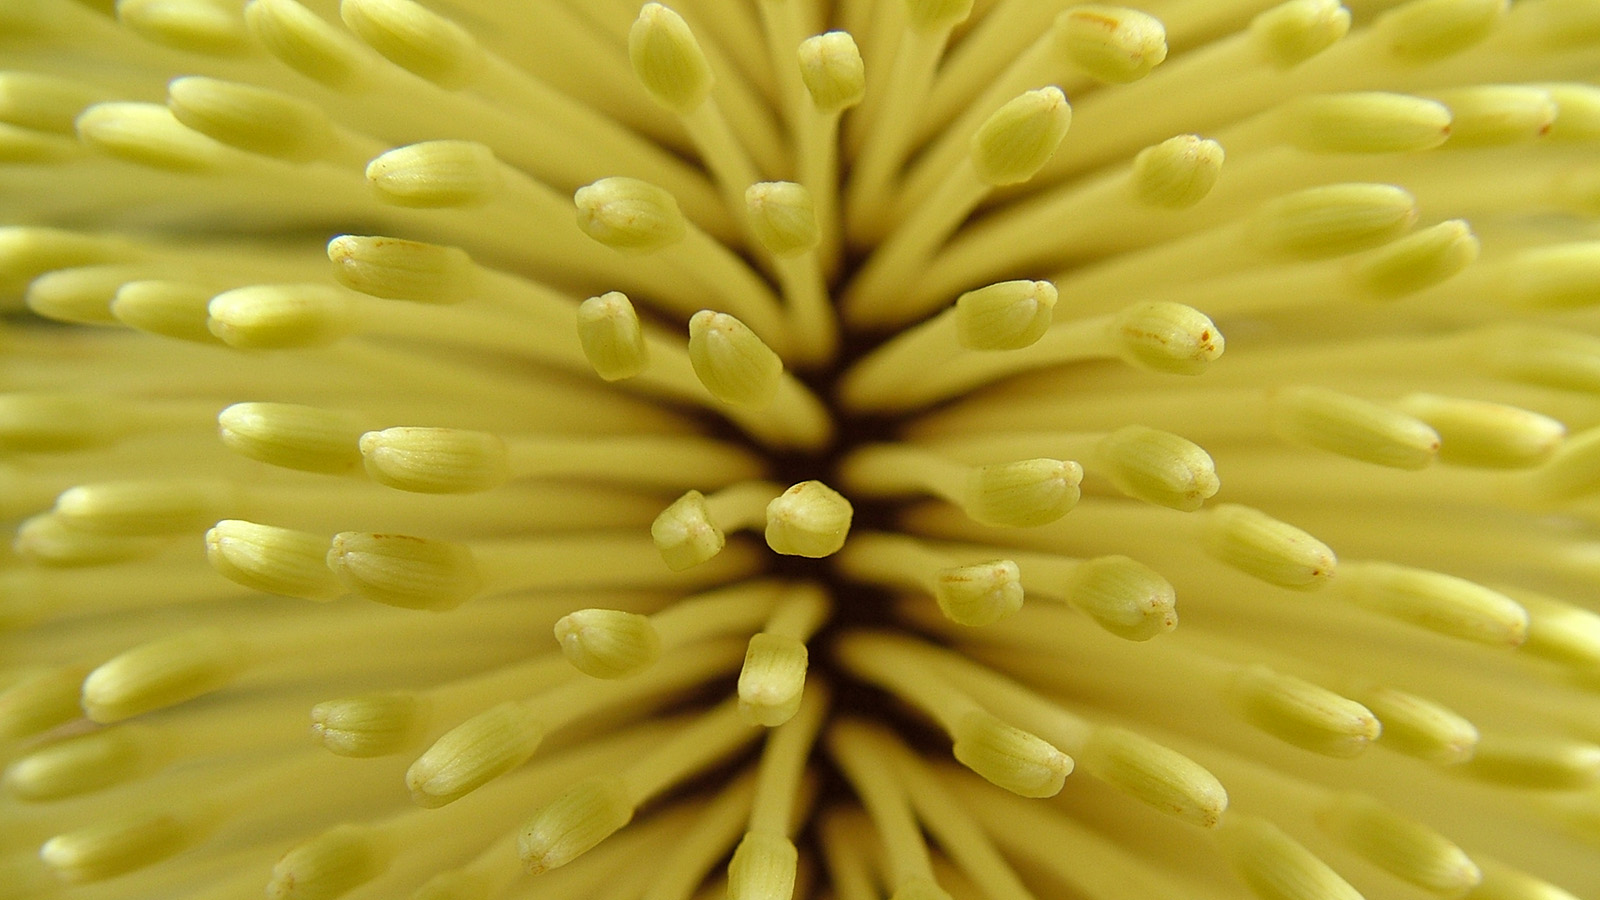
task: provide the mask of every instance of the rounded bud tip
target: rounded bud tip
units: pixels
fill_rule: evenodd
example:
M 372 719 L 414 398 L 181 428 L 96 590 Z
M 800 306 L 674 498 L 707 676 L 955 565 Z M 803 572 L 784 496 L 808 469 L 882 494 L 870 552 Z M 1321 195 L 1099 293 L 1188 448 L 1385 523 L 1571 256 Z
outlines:
M 1010 725 L 986 712 L 974 711 L 962 717 L 952 730 L 953 752 L 958 761 L 993 784 L 1024 797 L 1045 798 L 1058 794 L 1074 766 L 1073 760 L 1045 741 L 1027 732 Z
M 577 331 L 584 354 L 593 369 L 604 381 L 613 382 L 627 379 L 641 374 L 649 366 L 649 356 L 642 323 L 630 300 L 623 293 L 612 291 L 583 301 L 577 311 Z
M 658 515 L 651 525 L 651 538 L 665 563 L 672 571 L 684 571 L 709 560 L 722 550 L 726 541 L 724 533 L 712 519 L 703 493 L 692 490 L 680 497 Z
M 959 624 L 975 627 L 986 626 L 1010 617 L 1022 608 L 1024 593 L 1017 564 L 1010 560 L 995 560 L 988 562 L 942 569 L 935 576 L 934 593 L 936 601 L 946 617 Z
M 853 506 L 844 496 L 820 481 L 812 480 L 793 485 L 767 505 L 765 539 L 775 552 L 785 555 L 820 558 L 832 555 L 842 548 L 847 537 L 853 516 Z
M 1051 326 L 1058 293 L 1050 281 L 1017 280 L 997 283 L 962 294 L 956 301 L 955 309 L 957 338 L 963 347 L 975 350 L 1015 350 L 1030 346 L 1042 338 Z
M 1083 470 L 1077 462 L 1046 458 L 1039 458 L 982 466 L 971 470 L 968 478 L 966 511 L 974 520 L 983 524 L 1007 527 L 1034 527 L 1052 522 L 1067 514 L 1078 503 Z
M 971 140 L 971 161 L 978 178 L 986 184 L 998 186 L 1020 183 L 1029 180 L 1045 165 L 1064 139 L 1071 124 L 1071 108 L 1061 90 L 1052 86 L 1023 93 L 1005 104 L 980 126 Z
M 660 636 L 647 616 L 622 611 L 605 609 L 582 609 L 569 614 L 557 621 L 554 627 L 554 635 L 565 656 L 579 671 L 596 678 L 612 679 L 627 677 L 644 671 L 659 658 L 662 648 Z

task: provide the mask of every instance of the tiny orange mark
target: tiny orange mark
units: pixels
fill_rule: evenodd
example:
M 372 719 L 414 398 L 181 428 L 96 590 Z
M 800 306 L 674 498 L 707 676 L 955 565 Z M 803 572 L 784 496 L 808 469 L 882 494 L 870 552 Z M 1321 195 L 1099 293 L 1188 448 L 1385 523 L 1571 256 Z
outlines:
M 1102 27 L 1109 31 L 1113 31 L 1119 26 L 1120 22 L 1115 18 L 1101 14 L 1089 11 L 1080 11 L 1077 15 L 1078 19 L 1089 22 Z

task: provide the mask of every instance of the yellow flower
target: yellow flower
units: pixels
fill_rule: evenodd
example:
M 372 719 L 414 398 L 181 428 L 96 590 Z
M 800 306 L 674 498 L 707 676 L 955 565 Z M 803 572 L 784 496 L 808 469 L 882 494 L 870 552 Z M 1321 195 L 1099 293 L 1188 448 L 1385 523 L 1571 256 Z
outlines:
M 13 551 L 0 564 L 0 900 L 360 900 L 1157 898 L 1569 900 L 1600 897 L 1600 504 L 1600 0 L 1147 0 L 1143 10 L 1051 0 L 682 0 L 676 7 L 598 0 L 0 0 L 0 295 L 6 303 L 0 444 Z

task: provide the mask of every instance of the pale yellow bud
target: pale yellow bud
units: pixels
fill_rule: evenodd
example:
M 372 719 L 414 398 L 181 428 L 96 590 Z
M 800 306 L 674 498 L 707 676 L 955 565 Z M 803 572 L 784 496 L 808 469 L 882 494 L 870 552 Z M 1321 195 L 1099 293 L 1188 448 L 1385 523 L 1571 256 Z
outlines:
M 935 577 L 934 596 L 945 616 L 958 624 L 976 627 L 992 624 L 1014 615 L 1023 606 L 1024 594 L 1017 563 L 1009 560 L 996 560 L 989 562 L 941 569 Z
M 1318 811 L 1318 824 L 1347 847 L 1369 861 L 1407 882 L 1442 895 L 1457 895 L 1477 885 L 1481 879 L 1480 869 L 1460 848 L 1429 827 L 1401 815 L 1364 794 L 1343 793 Z
M 339 288 L 317 284 L 287 284 L 283 285 L 259 285 L 231 290 L 215 296 L 209 303 L 207 327 L 215 336 L 231 346 L 243 349 L 280 349 L 317 347 L 335 343 L 357 329 L 356 313 L 348 297 Z
M 355 417 L 340 412 L 295 404 L 271 403 L 239 403 L 225 408 L 218 416 L 219 431 L 223 443 L 231 450 L 249 458 L 271 465 L 306 471 L 334 474 L 347 472 L 363 462 L 359 442 L 364 429 Z
M 1142 641 L 1173 630 L 1177 624 L 1176 600 L 1174 587 L 1161 575 L 1143 564 L 1124 556 L 1105 556 L 1082 561 L 1075 569 L 1064 589 L 1067 600 L 1073 607 L 1089 616 L 1105 630 L 1127 640 Z
M 610 679 L 627 677 L 644 671 L 660 657 L 662 647 L 661 639 L 650 619 L 640 614 L 608 609 L 582 609 L 569 614 L 557 621 L 554 627 L 555 637 L 567 659 L 580 671 L 593 677 Z
M 586 358 L 599 376 L 609 382 L 627 379 L 642 373 L 649 366 L 649 356 L 642 325 L 636 311 L 626 295 L 614 291 L 584 300 L 577 310 L 577 332 Z
M 458 88 L 470 82 L 479 63 L 480 51 L 470 34 L 459 25 L 410 0 L 341 0 L 340 16 L 350 31 L 392 63 L 444 88 Z
M 244 27 L 237 14 L 237 6 L 225 0 L 120 0 L 116 5 L 117 18 L 123 25 L 143 38 L 157 44 L 193 53 L 224 56 L 237 53 L 245 47 Z
M 1480 247 L 1478 240 L 1464 220 L 1449 220 L 1416 232 L 1377 249 L 1357 262 L 1353 273 L 1358 286 L 1380 299 L 1393 299 L 1431 287 L 1447 280 L 1469 266 L 1477 259 Z
M 1517 590 L 1511 595 L 1530 615 L 1529 635 L 1522 651 L 1580 670 L 1600 670 L 1600 614 L 1577 605 L 1525 590 Z
M 169 83 L 167 105 L 179 122 L 220 142 L 244 151 L 283 159 L 306 160 L 318 157 L 333 141 L 332 125 L 320 107 L 279 92 L 249 85 L 196 76 L 177 78 Z
M 777 396 L 783 370 L 782 360 L 747 326 L 734 316 L 709 310 L 700 310 L 689 321 L 689 359 L 699 380 L 713 396 L 726 403 L 760 409 L 770 405 Z
M 1078 503 L 1083 470 L 1079 463 L 1055 459 L 1039 458 L 977 467 L 969 472 L 965 507 L 967 514 L 980 523 L 1008 527 L 1034 527 L 1052 522 L 1067 514 Z
M 1050 328 L 1058 293 L 1054 285 L 1047 281 L 1018 280 L 997 283 L 962 294 L 957 300 L 955 321 L 957 338 L 963 347 L 976 350 L 1019 350 L 1037 342 Z
M 1208 317 L 1188 305 L 1166 302 L 1149 302 L 1130 305 L 1119 312 L 1110 325 L 1111 335 L 1117 344 L 1119 357 L 1130 364 L 1153 371 L 1170 374 L 1198 375 L 1223 354 L 1225 344 L 1222 334 Z
M 1131 497 L 1182 511 L 1194 511 L 1219 490 L 1220 484 L 1212 459 L 1201 447 L 1177 435 L 1140 426 L 1127 426 L 1108 435 L 1099 442 L 1095 452 L 1096 471 L 1103 475 L 1121 492 Z
M 578 226 L 591 238 L 614 249 L 639 252 L 656 251 L 677 243 L 687 234 L 687 224 L 674 197 L 666 190 L 639 179 L 611 176 L 580 188 L 574 194 Z
M 1440 436 L 1439 459 L 1450 464 L 1486 468 L 1509 469 L 1531 468 L 1551 457 L 1565 438 L 1566 429 L 1558 420 L 1530 411 L 1497 403 L 1427 394 L 1411 394 L 1395 402 L 1398 409 L 1421 420 L 1434 429 Z
M 345 592 L 326 562 L 328 536 L 237 520 L 222 520 L 205 533 L 207 560 L 218 573 L 231 581 L 249 588 L 275 594 L 313 600 L 330 600 Z
M 199 285 L 170 281 L 144 280 L 123 283 L 117 290 L 109 306 L 110 313 L 118 321 L 132 328 L 152 334 L 199 343 L 216 344 L 219 339 L 207 328 L 208 307 L 214 291 Z
M 458 140 L 438 140 L 402 146 L 379 155 L 368 164 L 365 174 L 377 197 L 386 203 L 404 207 L 427 208 L 447 208 L 479 205 L 494 198 L 501 187 L 502 179 L 498 162 L 492 150 L 483 144 Z
M 832 31 L 803 40 L 798 49 L 798 59 L 802 80 L 816 109 L 824 113 L 836 113 L 860 103 L 865 93 L 865 78 L 862 57 L 852 35 L 843 31 Z
M 1262 57 L 1280 69 L 1290 68 L 1320 53 L 1341 39 L 1350 30 L 1351 14 L 1339 0 L 1289 0 L 1260 13 L 1251 21 L 1248 31 L 1251 43 Z
M 1382 732 L 1379 739 L 1384 747 L 1437 764 L 1448 765 L 1459 763 L 1471 757 L 1478 741 L 1478 730 L 1472 723 L 1453 711 L 1431 700 L 1391 688 L 1381 687 L 1358 692 L 1352 698 L 1368 708 L 1382 723 Z
M 62 77 L 25 72 L 0 72 L 0 122 L 31 130 L 70 136 L 74 134 L 74 120 L 84 108 L 107 98 L 102 91 Z
M 728 869 L 727 900 L 789 900 L 794 894 L 798 860 L 797 847 L 786 837 L 779 834 L 748 832 L 736 847 Z
M 1452 148 L 1501 146 L 1540 139 L 1550 132 L 1558 115 L 1558 107 L 1548 92 L 1537 87 L 1484 85 L 1437 92 L 1435 96 L 1450 109 L 1453 119 L 1449 144 Z
M 369 694 L 319 703 L 311 709 L 312 732 L 330 752 L 340 756 L 359 758 L 379 757 L 401 752 L 420 736 L 419 729 L 425 719 L 422 704 L 417 695 L 405 691 Z
M 767 727 L 775 727 L 792 719 L 800 707 L 809 658 L 808 650 L 803 642 L 794 637 L 763 632 L 751 636 L 738 681 L 739 713 L 747 722 Z
M 1488 35 L 1506 11 L 1508 0 L 1412 0 L 1379 17 L 1372 27 L 1383 37 L 1391 52 L 1399 57 L 1414 61 L 1435 59 L 1455 53 L 1478 42 Z
M 1134 158 L 1131 176 L 1133 194 L 1143 204 L 1168 209 L 1185 209 L 1198 203 L 1210 194 L 1221 172 L 1225 157 L 1224 148 L 1215 141 L 1185 133 L 1141 150 Z
M 518 837 L 518 852 L 530 873 L 537 874 L 565 865 L 594 847 L 631 821 L 634 812 L 632 800 L 621 778 L 601 776 L 583 781 L 538 811 L 523 827 Z
M 658 3 L 647 3 L 641 9 L 628 34 L 628 52 L 636 77 L 658 104 L 676 113 L 687 114 L 699 109 L 709 96 L 714 81 L 709 62 L 686 22 L 674 11 Z
M 63 880 L 75 884 L 100 881 L 151 865 L 184 850 L 202 836 L 195 828 L 175 815 L 158 812 L 113 815 L 76 830 L 52 837 L 39 850 L 40 859 Z
M 1286 103 L 1276 114 L 1287 139 L 1301 149 L 1318 153 L 1398 153 L 1429 149 L 1445 142 L 1451 135 L 1452 111 L 1439 102 L 1397 93 L 1354 92 L 1310 95 Z
M 149 739 L 135 726 L 126 725 L 75 736 L 49 744 L 15 760 L 5 769 L 4 786 L 15 798 L 30 802 L 44 802 L 82 795 L 131 780 L 144 772 L 152 755 Z
M 1252 508 L 1234 504 L 1223 504 L 1215 507 L 1202 519 L 1202 540 L 1208 553 L 1216 558 L 1257 578 L 1279 586 L 1306 590 L 1319 588 L 1335 574 L 1336 558 L 1332 550 L 1306 532 Z
M 108 102 L 90 106 L 81 113 L 76 121 L 77 132 L 83 142 L 121 160 L 143 166 L 177 172 L 199 172 L 216 168 L 222 146 L 210 138 L 182 125 L 165 106 L 152 103 Z
M 1444 635 L 1496 646 L 1518 646 L 1527 638 L 1529 624 L 1528 612 L 1504 594 L 1454 576 L 1386 563 L 1364 562 L 1357 564 L 1344 563 L 1334 584 L 1343 596 L 1368 609 Z
M 1191 823 L 1210 828 L 1218 825 L 1228 804 L 1227 792 L 1211 773 L 1185 756 L 1133 732 L 1113 727 L 1095 728 L 1077 757 L 1084 772 L 1157 809 Z
M 1267 820 L 1238 814 L 1229 816 L 1219 832 L 1221 847 L 1238 875 L 1260 900 L 1363 900 L 1363 896 L 1324 862 Z
M 370 296 L 434 304 L 453 304 L 467 299 L 473 287 L 473 264 L 469 256 L 459 248 L 389 237 L 341 235 L 327 244 L 327 256 L 334 265 L 334 276 L 346 287 Z
M 1462 765 L 1462 770 L 1475 778 L 1511 787 L 1544 790 L 1569 791 L 1588 789 L 1600 782 L 1600 745 L 1585 741 L 1527 733 L 1489 733 L 1481 735 L 1472 759 Z
M 218 628 L 200 628 L 157 639 L 125 651 L 96 668 L 83 682 L 82 705 L 86 714 L 96 722 L 111 723 L 174 705 L 214 691 L 230 683 L 249 663 L 248 648 Z
M 327 564 L 346 588 L 368 600 L 409 609 L 447 610 L 459 606 L 479 591 L 483 583 L 470 549 L 464 545 L 394 534 L 344 532 L 335 535 L 327 555 Z
M 358 443 L 368 475 L 381 484 L 401 490 L 425 493 L 469 493 L 485 491 L 505 483 L 510 476 L 505 442 L 490 433 L 445 428 L 397 427 L 363 434 Z
M 1279 389 L 1272 395 L 1271 424 L 1275 434 L 1286 441 L 1330 452 L 1364 462 L 1401 469 L 1420 469 L 1430 465 L 1439 452 L 1440 440 L 1438 433 L 1423 421 L 1393 409 L 1352 396 L 1323 388 L 1304 386 Z
M 1078 68 L 1097 80 L 1113 83 L 1128 83 L 1141 79 L 1167 57 L 1166 30 L 1159 20 L 1145 13 L 1123 7 L 1096 5 L 1072 7 L 1058 16 L 1053 34 L 1062 53 Z
M 423 807 L 436 808 L 453 802 L 520 765 L 533 755 L 546 732 L 546 724 L 523 703 L 507 702 L 492 707 L 470 718 L 448 731 L 419 756 L 406 772 L 405 780 L 414 802 Z
M 1008 102 L 993 114 L 980 126 L 971 139 L 971 161 L 977 175 L 985 183 L 996 186 L 1026 182 L 1047 163 L 1067 134 L 1071 120 L 1071 108 L 1060 89 L 1052 86 L 1024 93 Z
M 273 867 L 266 889 L 268 900 L 333 900 L 381 875 L 389 864 L 389 852 L 367 826 L 341 825 L 297 845 L 286 853 Z
M 763 247 L 780 258 L 798 255 L 816 247 L 820 239 L 814 204 L 809 192 L 803 185 L 791 182 L 762 182 L 750 186 L 745 192 L 746 207 L 751 225 Z
M 91 533 L 127 537 L 189 534 L 215 521 L 220 509 L 232 502 L 237 491 L 227 482 L 168 479 L 106 482 L 75 486 L 59 494 L 52 513 L 70 526 Z
M 692 490 L 687 492 L 656 517 L 651 526 L 651 537 L 667 566 L 674 571 L 683 571 L 707 561 L 721 551 L 726 541 L 724 533 L 712 519 L 702 492 Z
M 1254 222 L 1255 240 L 1266 249 L 1294 258 L 1313 259 L 1337 256 L 1378 246 L 1400 237 L 1412 228 L 1418 214 L 1415 199 L 1401 188 L 1383 184 L 1337 184 L 1306 189 L 1282 196 L 1266 203 L 1257 211 Z
M 1328 756 L 1347 758 L 1361 754 L 1382 732 L 1380 722 L 1372 712 L 1356 702 L 1304 680 L 1275 672 L 1265 666 L 1253 665 L 1240 669 L 1234 676 L 1227 690 L 1228 697 L 1244 720 L 1264 731 L 1293 745 Z
M 30 737 L 80 717 L 82 713 L 80 706 L 81 686 L 87 671 L 81 666 L 60 666 L 19 673 L 17 678 L 0 693 L 0 737 L 11 739 Z
M 346 87 L 355 82 L 366 65 L 359 52 L 359 46 L 346 32 L 333 26 L 294 0 L 250 0 L 245 9 L 245 20 L 255 38 L 273 56 L 306 77 L 335 89 Z
M 853 507 L 844 496 L 820 481 L 810 480 L 793 485 L 767 505 L 765 535 L 769 547 L 779 554 L 816 558 L 830 556 L 842 548 L 847 537 L 853 516 Z
M 1039 737 L 1008 724 L 987 712 L 973 711 L 962 717 L 951 730 L 954 755 L 958 761 L 993 784 L 1024 797 L 1041 798 L 1054 796 L 1062 789 L 1066 777 L 1073 769 L 1073 760 Z

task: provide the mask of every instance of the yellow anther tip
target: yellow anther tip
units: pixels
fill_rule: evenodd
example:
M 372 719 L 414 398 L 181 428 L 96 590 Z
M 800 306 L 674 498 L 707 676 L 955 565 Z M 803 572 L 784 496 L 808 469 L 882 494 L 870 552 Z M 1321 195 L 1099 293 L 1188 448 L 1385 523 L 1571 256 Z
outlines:
M 648 617 L 623 611 L 604 609 L 586 609 L 573 612 L 557 621 L 554 627 L 554 635 L 565 656 L 579 671 L 596 678 L 612 679 L 627 677 L 644 671 L 660 657 L 662 640 Z
M 770 548 L 781 554 L 817 558 L 830 556 L 842 548 L 847 537 L 853 516 L 853 507 L 843 495 L 819 481 L 812 480 L 793 485 L 767 505 L 765 537 Z
M 1047 163 L 1067 134 L 1071 121 L 1071 108 L 1061 90 L 1053 86 L 1026 92 L 1006 103 L 981 125 L 971 140 L 971 160 L 978 177 L 987 184 L 998 186 L 1026 182 Z

